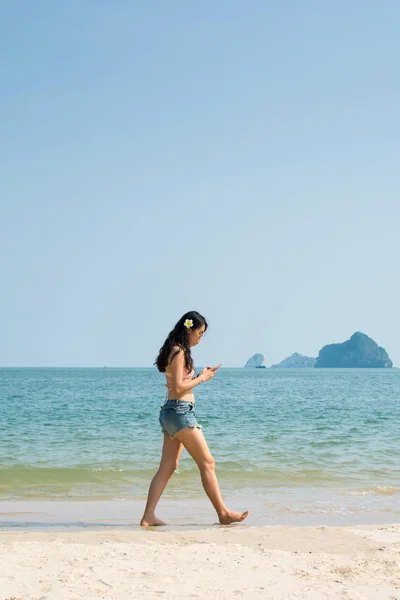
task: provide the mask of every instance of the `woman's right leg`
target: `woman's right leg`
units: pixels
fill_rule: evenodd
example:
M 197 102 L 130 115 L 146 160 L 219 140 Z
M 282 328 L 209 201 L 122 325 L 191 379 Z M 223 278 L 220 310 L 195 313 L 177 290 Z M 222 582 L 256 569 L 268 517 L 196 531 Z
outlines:
M 144 513 L 140 523 L 143 526 L 165 525 L 166 524 L 155 516 L 155 510 L 158 502 L 170 478 L 177 468 L 179 463 L 180 456 L 183 450 L 182 444 L 176 439 L 171 439 L 165 432 L 161 460 L 159 468 L 152 481 L 149 488 L 148 497 Z
M 217 478 L 215 472 L 215 462 L 210 452 L 204 436 L 201 430 L 197 428 L 187 428 L 176 434 L 175 439 L 180 441 L 195 461 L 200 471 L 202 483 L 205 491 L 216 511 L 221 524 L 228 524 L 243 521 L 248 515 L 248 511 L 241 513 L 229 510 L 224 503 L 221 495 Z

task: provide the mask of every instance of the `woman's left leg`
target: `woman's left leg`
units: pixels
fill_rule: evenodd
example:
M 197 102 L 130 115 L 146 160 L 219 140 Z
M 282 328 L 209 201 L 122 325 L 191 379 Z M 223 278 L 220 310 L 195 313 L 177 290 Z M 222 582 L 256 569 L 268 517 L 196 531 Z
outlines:
M 215 472 L 215 461 L 210 452 L 204 436 L 201 430 L 195 427 L 189 427 L 176 434 L 186 449 L 195 461 L 200 471 L 202 483 L 205 491 L 217 513 L 221 524 L 229 524 L 243 521 L 249 515 L 248 511 L 242 512 L 237 512 L 229 510 L 224 503 L 221 494 L 217 478 Z
M 159 500 L 170 478 L 177 468 L 179 463 L 179 459 L 183 449 L 183 445 L 176 439 L 170 439 L 168 434 L 164 433 L 164 438 L 161 461 L 159 468 L 150 485 L 147 502 L 143 516 L 139 525 L 145 526 L 164 525 L 166 524 L 155 516 L 155 510 Z

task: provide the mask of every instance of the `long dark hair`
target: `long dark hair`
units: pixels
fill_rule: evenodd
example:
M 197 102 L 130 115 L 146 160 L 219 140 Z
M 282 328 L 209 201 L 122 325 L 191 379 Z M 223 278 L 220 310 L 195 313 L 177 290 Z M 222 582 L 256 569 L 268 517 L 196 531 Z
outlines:
M 159 354 L 154 364 L 156 365 L 159 371 L 164 373 L 168 365 L 168 361 L 171 351 L 174 346 L 179 346 L 184 352 L 185 366 L 190 372 L 194 367 L 189 344 L 188 328 L 184 324 L 186 320 L 191 320 L 193 323 L 192 329 L 199 329 L 204 325 L 206 331 L 208 327 L 206 319 L 202 315 L 195 311 L 189 311 L 182 316 L 176 324 L 174 328 L 169 334 L 159 352 Z

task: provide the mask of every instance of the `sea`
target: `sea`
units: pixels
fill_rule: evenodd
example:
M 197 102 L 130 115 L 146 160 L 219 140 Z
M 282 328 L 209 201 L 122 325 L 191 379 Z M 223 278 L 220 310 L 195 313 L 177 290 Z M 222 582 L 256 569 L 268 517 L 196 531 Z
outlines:
M 400 370 L 272 369 L 221 368 L 213 380 L 196 388 L 196 413 L 216 463 L 220 487 L 227 504 L 234 510 L 251 510 L 247 525 L 347 525 L 400 522 Z M 0 372 L 0 529 L 78 529 L 88 527 L 137 527 L 146 497 L 149 483 L 159 464 L 162 439 L 157 415 L 165 397 L 164 377 L 153 368 L 2 368 Z M 189 455 L 184 451 L 177 472 L 173 475 L 160 503 L 158 515 L 175 528 L 212 526 L 216 521 L 215 514 L 202 488 L 197 467 Z

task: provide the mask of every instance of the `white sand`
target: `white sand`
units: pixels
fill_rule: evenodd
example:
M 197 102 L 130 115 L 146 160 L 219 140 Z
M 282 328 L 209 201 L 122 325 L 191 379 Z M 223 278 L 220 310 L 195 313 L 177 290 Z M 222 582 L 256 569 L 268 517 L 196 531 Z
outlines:
M 130 600 L 167 598 L 184 600 L 192 598 L 219 600 L 242 598 L 281 600 L 314 599 L 379 600 L 400 600 L 400 525 L 356 527 L 274 527 L 256 528 L 243 526 L 223 527 L 192 531 L 155 530 L 151 531 L 96 531 L 40 533 L 21 533 L 5 532 L 0 535 L 0 600 L 16 597 L 25 600 L 82 600 L 101 599 Z

